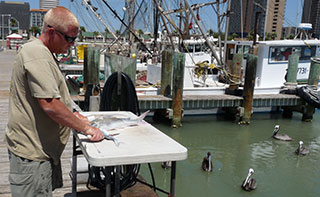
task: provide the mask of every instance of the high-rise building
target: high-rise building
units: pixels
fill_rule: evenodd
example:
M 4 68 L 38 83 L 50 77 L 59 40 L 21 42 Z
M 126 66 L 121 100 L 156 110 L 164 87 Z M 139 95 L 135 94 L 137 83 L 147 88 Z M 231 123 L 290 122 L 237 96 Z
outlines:
M 282 34 L 282 29 L 284 13 L 286 1 L 284 0 L 241 0 L 237 1 L 231 1 L 231 12 L 229 26 L 229 34 L 236 33 L 240 36 L 242 30 L 245 38 L 251 33 L 249 32 L 254 32 L 256 18 L 258 15 L 257 28 L 257 33 L 263 37 L 267 33 L 277 33 L 277 39 L 280 39 Z
M 5 1 L 1 1 L 0 4 L 0 35 L 6 36 L 12 32 L 14 30 L 26 31 L 29 29 L 30 17 L 30 6 L 28 2 L 19 2 Z M 14 20 L 16 24 L 13 25 L 11 22 L 13 21 Z
M 319 39 L 320 37 L 320 1 L 318 0 L 304 0 L 303 12 L 301 22 L 304 23 L 311 23 L 312 25 L 312 30 L 310 30 L 310 33 L 312 33 L 314 37 Z
M 40 9 L 49 9 L 57 7 L 59 4 L 59 0 L 40 0 Z
M 31 9 L 30 12 L 30 27 L 42 27 L 43 23 L 43 18 L 46 13 L 49 10 L 45 9 Z

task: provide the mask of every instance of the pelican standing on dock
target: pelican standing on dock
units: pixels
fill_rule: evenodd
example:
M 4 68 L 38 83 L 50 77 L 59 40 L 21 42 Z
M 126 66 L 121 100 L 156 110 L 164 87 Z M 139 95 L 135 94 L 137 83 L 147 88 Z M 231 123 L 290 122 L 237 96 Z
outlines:
M 211 158 L 211 154 L 212 153 L 208 152 L 206 157 L 203 158 L 202 164 L 202 168 L 203 170 L 208 172 L 212 172 L 213 168 L 213 166 Z
M 309 152 L 309 150 L 303 146 L 303 141 L 299 141 L 299 146 L 297 150 L 294 152 L 298 155 L 302 155 L 303 156 L 308 154 Z
M 243 182 L 242 186 L 241 187 L 246 191 L 250 191 L 256 189 L 257 184 L 255 179 L 250 177 L 254 174 L 254 170 L 251 168 L 250 167 L 248 174 L 246 178 Z
M 272 137 L 275 139 L 283 141 L 292 141 L 292 138 L 290 137 L 286 134 L 278 134 L 279 130 L 280 130 L 280 126 L 279 125 L 275 125 Z

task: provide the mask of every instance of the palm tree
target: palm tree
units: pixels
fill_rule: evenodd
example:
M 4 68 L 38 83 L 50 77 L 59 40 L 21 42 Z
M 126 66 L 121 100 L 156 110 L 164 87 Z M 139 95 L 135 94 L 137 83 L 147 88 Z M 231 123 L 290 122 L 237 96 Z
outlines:
M 214 31 L 211 29 L 209 29 L 207 33 L 208 33 L 209 36 L 213 36 L 214 35 Z
M 84 26 L 80 26 L 79 34 L 79 38 L 80 42 L 83 42 L 83 37 L 82 32 L 86 32 L 86 30 Z
M 120 34 L 120 30 L 116 30 L 115 34 L 117 35 L 115 36 L 119 36 Z
M 100 34 L 99 33 L 98 31 L 94 31 L 93 33 L 94 37 L 95 42 L 96 41 L 96 37 Z
M 40 28 L 38 26 L 34 26 L 30 28 L 30 31 L 33 35 L 34 36 L 38 35 L 36 34 L 39 33 Z

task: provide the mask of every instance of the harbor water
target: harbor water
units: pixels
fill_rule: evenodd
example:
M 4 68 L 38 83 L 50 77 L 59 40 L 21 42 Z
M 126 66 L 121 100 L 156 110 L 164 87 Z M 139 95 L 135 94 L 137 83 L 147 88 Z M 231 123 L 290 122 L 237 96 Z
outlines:
M 183 145 L 188 149 L 188 156 L 187 160 L 177 162 L 176 181 L 176 196 L 181 197 L 197 197 L 226 196 L 230 197 L 245 196 L 273 197 L 278 196 L 286 196 L 297 197 L 304 196 L 313 197 L 320 196 L 320 120 L 320 110 L 314 114 L 313 122 L 302 122 L 300 113 L 294 113 L 292 119 L 283 119 L 281 113 L 255 113 L 252 118 L 250 125 L 239 125 L 229 120 L 222 119 L 220 115 L 192 116 L 186 116 L 183 118 L 182 127 L 177 129 L 171 128 L 169 124 L 158 124 L 152 121 L 152 119 L 147 120 L 157 128 Z M 154 163 L 152 167 L 155 178 L 156 186 L 169 192 L 170 182 L 170 170 L 166 170 L 162 168 L 160 163 Z M 248 173 L 248 168 L 253 168 L 255 172 L 253 176 L 257 182 L 257 189 L 250 192 L 242 190 L 241 185 Z M 272 138 L 273 129 L 276 124 L 280 125 L 280 129 L 279 133 L 285 133 L 294 139 L 290 142 L 278 141 Z M 207 152 L 211 152 L 214 167 L 213 172 L 204 172 L 201 168 L 202 161 Z M 298 156 L 294 153 L 298 146 L 300 140 L 304 141 L 304 145 L 311 151 L 307 156 Z M 141 168 L 141 175 L 150 183 L 152 183 L 147 165 L 143 164 Z M 167 196 L 159 191 L 159 196 Z

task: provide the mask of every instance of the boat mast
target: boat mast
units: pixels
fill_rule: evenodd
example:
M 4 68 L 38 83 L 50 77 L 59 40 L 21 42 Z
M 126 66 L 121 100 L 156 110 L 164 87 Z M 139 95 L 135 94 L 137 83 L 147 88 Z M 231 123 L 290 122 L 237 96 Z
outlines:
M 222 66 L 223 64 L 220 59 L 217 55 L 215 50 L 214 49 L 212 45 L 209 41 L 206 35 L 206 34 L 203 29 L 197 18 L 192 9 L 187 1 L 188 0 L 183 0 L 185 1 L 185 5 L 189 10 L 192 15 L 192 16 L 194 19 L 199 28 L 201 33 L 212 52 L 212 54 L 217 61 L 218 65 Z
M 134 31 L 134 17 L 133 19 L 135 12 L 135 0 L 127 0 L 128 11 L 128 15 L 129 29 L 133 31 Z M 128 31 L 129 43 L 129 55 L 131 54 L 132 50 L 133 38 L 134 38 L 133 34 Z
M 227 13 L 226 16 L 227 16 L 226 21 L 225 31 L 224 44 L 224 55 L 223 59 L 224 61 L 224 65 L 226 65 L 227 60 L 226 56 L 227 58 L 227 39 L 229 32 L 229 24 L 230 18 L 231 2 L 233 0 L 229 0 L 228 3 Z M 241 19 L 242 21 L 242 17 L 241 15 Z M 239 0 L 241 1 L 243 0 Z M 242 13 L 242 10 L 241 11 Z

